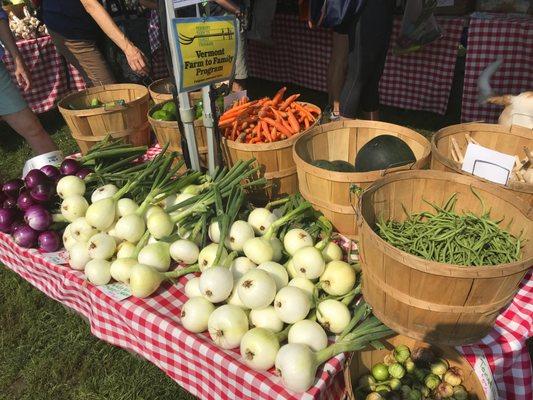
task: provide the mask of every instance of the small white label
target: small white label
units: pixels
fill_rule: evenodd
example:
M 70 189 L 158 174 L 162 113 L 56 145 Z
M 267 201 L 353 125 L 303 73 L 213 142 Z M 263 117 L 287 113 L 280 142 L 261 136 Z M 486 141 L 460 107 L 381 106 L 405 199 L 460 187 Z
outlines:
M 63 160 L 63 154 L 59 151 L 52 151 L 54 152 L 45 153 L 27 160 L 24 166 L 22 175 L 23 179 L 29 171 L 33 169 L 39 169 L 46 165 L 53 165 L 57 167 L 60 165 Z
M 509 179 L 515 163 L 515 158 L 514 156 L 499 152 L 472 143 L 468 145 L 462 166 L 462 170 L 493 182 L 505 185 Z
M 117 301 L 121 301 L 131 296 L 131 291 L 128 285 L 123 283 L 117 282 L 107 285 L 99 286 L 100 290 Z
M 476 361 L 474 365 L 474 370 L 480 382 L 487 399 L 488 400 L 496 400 L 499 398 L 498 393 L 497 387 L 496 387 L 490 366 L 484 354 L 478 351 L 474 351 L 476 355 Z
M 69 257 L 68 253 L 65 249 L 55 252 L 47 253 L 43 253 L 36 249 L 32 249 L 31 252 L 37 254 L 43 258 L 48 262 L 58 265 L 67 265 L 69 262 Z

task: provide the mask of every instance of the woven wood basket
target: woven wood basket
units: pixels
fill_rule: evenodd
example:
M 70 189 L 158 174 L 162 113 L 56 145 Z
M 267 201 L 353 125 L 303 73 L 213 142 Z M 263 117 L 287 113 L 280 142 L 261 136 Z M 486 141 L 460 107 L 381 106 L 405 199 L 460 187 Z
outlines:
M 533 209 L 512 192 L 467 176 L 453 173 L 427 170 L 398 172 L 382 178 L 362 194 L 358 209 L 358 223 L 360 227 L 360 255 L 363 271 L 363 295 L 379 319 L 396 332 L 426 342 L 450 345 L 461 345 L 478 341 L 490 331 L 501 309 L 511 302 L 518 289 L 521 280 L 533 264 L 533 243 L 531 239 L 533 231 Z M 429 261 L 398 249 L 380 238 L 374 230 L 377 218 L 400 220 L 405 219 L 404 206 L 408 213 L 435 210 L 423 200 L 442 205 L 453 193 L 458 193 L 456 208 L 459 212 L 472 212 L 479 216 L 483 212 L 481 203 L 474 194 L 473 187 L 491 210 L 490 217 L 494 220 L 504 219 L 502 227 L 512 220 L 509 230 L 512 235 L 528 238 L 522 246 L 522 258 L 517 262 L 491 266 L 468 267 Z
M 382 350 L 369 349 L 353 353 L 345 364 L 344 371 L 344 376 L 346 388 L 346 398 L 349 400 L 364 400 L 364 398 L 358 397 L 353 391 L 358 385 L 358 381 L 361 376 L 370 373 L 372 366 L 379 362 L 383 362 L 383 358 L 392 351 L 395 346 L 402 344 L 408 346 L 412 351 L 421 347 L 426 348 L 430 348 L 436 356 L 445 358 L 449 363 L 451 367 L 457 367 L 461 369 L 463 373 L 463 380 L 462 384 L 468 392 L 470 400 L 487 400 L 482 386 L 474 370 L 468 361 L 452 347 L 446 346 L 437 346 L 418 341 L 405 336 L 398 335 L 387 339 L 382 339 L 381 342 L 385 345 L 386 349 Z
M 309 201 L 331 221 L 338 232 L 353 239 L 358 235 L 357 225 L 355 219 L 355 197 L 350 188 L 357 187 L 364 189 L 386 173 L 408 168 L 417 169 L 426 167 L 429 162 L 430 146 L 429 141 L 415 131 L 396 125 L 380 122 L 360 120 L 334 122 L 316 127 L 306 134 L 299 137 L 294 147 L 293 154 L 298 174 L 299 190 L 303 197 Z M 357 153 L 363 145 L 373 138 L 383 134 L 388 134 L 397 136 L 406 142 L 413 151 L 417 160 L 413 165 L 393 169 L 386 171 L 382 170 L 362 173 L 351 173 L 331 171 L 313 166 L 311 162 L 318 159 L 347 161 L 353 164 Z
M 163 103 L 169 101 L 173 99 L 172 90 L 173 85 L 171 82 L 170 78 L 164 78 L 155 81 L 148 86 L 148 89 L 151 97 L 155 104 Z M 189 95 L 190 100 L 194 107 L 202 98 L 202 91 L 196 91 L 194 92 L 190 92 Z
M 132 84 L 113 84 L 94 87 L 68 95 L 59 102 L 58 107 L 83 155 L 95 144 L 102 140 L 109 134 L 114 138 L 123 138 L 128 142 L 137 146 L 150 144 L 150 127 L 146 116 L 148 109 L 149 96 L 148 91 L 144 86 Z M 102 103 L 107 103 L 119 100 L 125 100 L 125 106 L 120 106 L 108 109 L 106 107 L 88 108 L 93 99 L 97 99 Z
M 451 155 L 451 139 L 454 137 L 463 155 L 466 150 L 468 143 L 465 134 L 468 134 L 482 146 L 504 153 L 511 155 L 517 155 L 522 159 L 525 155 L 523 148 L 525 146 L 533 151 L 533 129 L 528 128 L 516 125 L 508 127 L 496 124 L 474 123 L 466 123 L 447 127 L 438 131 L 433 137 L 431 142 L 432 152 L 431 169 L 454 172 L 467 175 L 475 176 L 466 172 L 461 169 L 461 164 L 453 159 Z M 514 193 L 533 205 L 533 184 L 520 182 L 512 180 L 506 185 L 495 184 Z M 478 179 L 488 182 L 482 178 L 476 177 Z

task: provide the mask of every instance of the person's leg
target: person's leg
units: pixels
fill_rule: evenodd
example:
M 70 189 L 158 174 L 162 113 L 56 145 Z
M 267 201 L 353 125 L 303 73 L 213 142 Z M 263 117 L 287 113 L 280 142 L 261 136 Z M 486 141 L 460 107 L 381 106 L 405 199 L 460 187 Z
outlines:
M 342 89 L 340 99 L 340 115 L 345 118 L 355 119 L 357 115 L 362 87 L 361 76 L 361 67 L 364 62 L 361 55 L 360 23 L 355 21 L 348 29 L 349 50 L 348 55 L 348 65 L 345 83 Z
M 43 154 L 52 151 L 57 150 L 57 148 L 43 127 L 38 119 L 28 107 L 17 88 L 16 88 L 2 62 L 0 62 L 0 118 L 4 120 L 19 134 L 26 140 L 36 155 Z
M 71 64 L 79 70 L 85 81 L 88 87 L 115 83 L 115 79 L 104 57 L 95 41 L 87 40 L 70 40 L 55 32 L 49 32 L 56 47 L 58 52 Z
M 274 18 L 276 9 L 276 1 L 270 0 L 255 0 L 253 4 L 252 26 L 250 31 L 248 34 L 248 39 L 258 41 L 263 44 L 269 45 L 273 45 L 272 35 L 271 37 L 272 29 L 272 22 Z
M 238 39 L 237 49 L 235 61 L 235 78 L 232 89 L 235 92 L 243 90 L 246 88 L 246 82 L 248 75 L 247 65 L 246 60 L 246 39 L 245 34 L 241 32 Z
M 332 113 L 334 116 L 338 116 L 340 111 L 340 97 L 346 76 L 348 49 L 348 37 L 347 35 L 334 32 L 332 42 L 332 51 L 328 67 L 327 78 L 329 102 L 332 108 Z

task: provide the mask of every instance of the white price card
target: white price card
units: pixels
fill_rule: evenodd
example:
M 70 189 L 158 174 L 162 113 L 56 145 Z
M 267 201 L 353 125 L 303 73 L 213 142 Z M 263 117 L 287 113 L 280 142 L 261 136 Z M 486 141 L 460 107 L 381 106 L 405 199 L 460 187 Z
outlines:
M 498 391 L 491 371 L 490 366 L 484 354 L 480 351 L 475 351 L 476 357 L 476 361 L 474 365 L 474 370 L 482 386 L 484 392 L 486 396 L 487 400 L 495 400 L 499 399 Z
M 477 176 L 491 181 L 497 183 L 505 185 L 509 179 L 515 163 L 515 158 L 514 156 L 503 153 L 475 144 L 470 143 L 467 148 L 462 166 L 462 170 Z
M 116 282 L 108 285 L 98 286 L 101 291 L 114 299 L 118 301 L 121 301 L 131 296 L 132 295 L 129 286 L 123 283 Z
M 37 254 L 48 262 L 58 265 L 65 265 L 69 263 L 69 258 L 68 253 L 65 249 L 55 252 L 47 253 L 43 253 L 36 249 L 29 250 L 33 253 Z
M 175 9 L 180 8 L 187 6 L 193 5 L 199 3 L 201 3 L 205 0 L 172 0 Z

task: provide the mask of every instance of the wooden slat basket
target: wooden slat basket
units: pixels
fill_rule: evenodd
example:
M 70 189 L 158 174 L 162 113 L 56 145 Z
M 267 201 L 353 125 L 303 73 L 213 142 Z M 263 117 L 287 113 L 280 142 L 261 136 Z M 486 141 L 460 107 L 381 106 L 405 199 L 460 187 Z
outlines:
M 267 179 L 268 184 L 264 191 L 258 192 L 253 194 L 254 199 L 258 201 L 274 199 L 298 192 L 298 180 L 295 162 L 292 155 L 294 143 L 317 125 L 320 120 L 321 116 L 319 115 L 315 124 L 308 129 L 290 137 L 287 139 L 271 143 L 266 143 L 252 144 L 242 143 L 222 138 L 222 151 L 227 164 L 232 167 L 237 160 L 247 160 L 255 158 L 261 169 L 261 176 Z
M 461 169 L 461 164 L 453 159 L 451 154 L 452 150 L 452 138 L 454 138 L 459 147 L 461 152 L 464 154 L 468 145 L 466 134 L 482 146 L 504 153 L 511 155 L 517 155 L 521 159 L 525 157 L 524 149 L 524 145 L 533 151 L 533 129 L 528 128 L 516 125 L 512 126 L 505 126 L 497 124 L 473 123 L 465 123 L 447 127 L 436 132 L 431 141 L 432 151 L 431 169 L 437 170 L 454 172 L 467 175 L 475 176 L 466 172 Z M 533 205 L 533 184 L 514 180 L 510 180 L 507 186 L 495 184 L 512 192 L 521 197 L 531 205 Z M 476 177 L 476 178 L 489 182 L 482 178 Z
M 298 174 L 299 190 L 303 197 L 309 201 L 331 221 L 338 232 L 353 239 L 358 235 L 358 231 L 355 219 L 355 195 L 350 191 L 352 187 L 366 188 L 386 173 L 409 168 L 416 169 L 425 168 L 429 164 L 430 145 L 428 140 L 413 130 L 396 125 L 374 121 L 357 120 L 334 122 L 316 127 L 306 134 L 299 137 L 294 147 L 293 154 Z M 394 135 L 404 140 L 414 153 L 417 161 L 413 165 L 387 170 L 352 173 L 331 171 L 316 167 L 311 164 L 314 160 L 322 159 L 329 160 L 344 160 L 353 164 L 357 154 L 361 147 L 373 138 L 383 134 Z
M 164 78 L 155 81 L 151 83 L 148 87 L 149 92 L 151 97 L 155 104 L 164 103 L 173 99 L 172 91 L 172 87 L 174 86 L 171 82 L 170 78 Z M 202 98 L 202 91 L 189 92 L 189 97 L 193 105 L 196 105 Z
M 168 141 L 169 145 L 169 151 L 173 151 L 182 152 L 181 143 L 181 133 L 177 121 L 160 121 L 152 118 L 151 115 L 156 111 L 162 108 L 166 102 L 157 104 L 148 111 L 148 119 L 156 136 L 158 143 L 163 147 Z M 195 134 L 200 160 L 202 166 L 207 166 L 207 133 L 201 118 L 194 120 Z
M 379 180 L 362 194 L 358 209 L 358 222 L 361 231 L 359 247 L 363 274 L 363 295 L 379 319 L 396 332 L 426 342 L 451 345 L 460 345 L 476 342 L 486 335 L 492 328 L 500 310 L 511 302 L 518 289 L 520 282 L 533 264 L 533 209 L 512 192 L 468 176 L 446 172 L 427 170 L 423 171 L 405 171 L 389 175 Z M 426 211 L 434 211 L 426 201 L 439 205 L 444 203 L 454 193 L 458 193 L 456 208 L 457 212 L 471 212 L 479 216 L 485 211 L 472 189 L 479 194 L 490 211 L 490 218 L 495 221 L 503 219 L 502 227 L 513 221 L 508 229 L 511 234 L 524 237 L 521 259 L 516 262 L 491 266 L 462 266 L 429 261 L 400 250 L 380 238 L 374 230 L 378 218 L 402 221 L 406 218 L 404 207 L 407 213 Z
M 372 366 L 379 362 L 383 362 L 384 357 L 392 351 L 394 347 L 402 344 L 408 346 L 412 351 L 418 348 L 430 348 L 436 356 L 445 358 L 449 363 L 451 367 L 457 367 L 461 369 L 463 373 L 463 380 L 462 384 L 469 394 L 469 400 L 486 400 L 487 398 L 480 382 L 474 370 L 468 361 L 452 347 L 446 346 L 437 346 L 418 341 L 402 335 L 398 335 L 387 339 L 379 340 L 384 344 L 386 348 L 382 350 L 376 350 L 372 348 L 357 352 L 354 352 L 345 364 L 344 371 L 344 377 L 346 388 L 346 398 L 349 400 L 364 400 L 364 398 L 359 397 L 353 392 L 357 387 L 359 378 L 363 375 L 370 373 Z
M 83 155 L 95 144 L 104 139 L 108 134 L 115 138 L 123 138 L 128 142 L 137 146 L 150 144 L 150 127 L 146 116 L 148 110 L 149 94 L 145 86 L 133 84 L 113 84 L 94 87 L 68 95 L 59 102 L 58 107 Z M 126 104 L 108 109 L 106 107 L 88 108 L 93 99 L 97 99 L 102 103 L 108 103 L 123 99 Z

